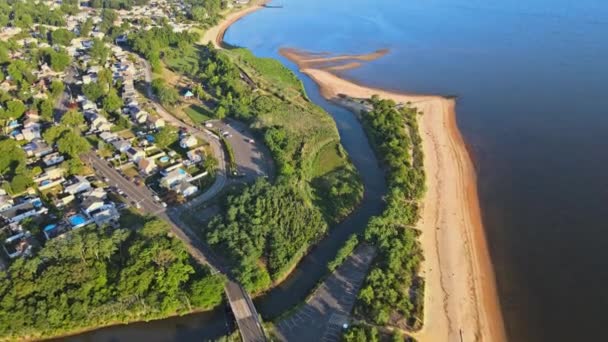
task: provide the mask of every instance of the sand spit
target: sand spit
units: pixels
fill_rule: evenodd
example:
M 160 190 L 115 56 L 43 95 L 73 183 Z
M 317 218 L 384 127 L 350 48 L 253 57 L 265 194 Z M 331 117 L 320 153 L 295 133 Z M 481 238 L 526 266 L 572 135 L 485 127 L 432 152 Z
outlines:
M 324 97 L 344 106 L 340 94 L 353 98 L 368 98 L 375 94 L 400 103 L 410 102 L 425 114 L 419 120 L 424 149 L 428 191 L 425 197 L 423 215 L 418 226 L 423 233 L 421 238 L 426 260 L 423 267 L 423 274 L 427 282 L 427 293 L 425 299 L 425 328 L 413 335 L 421 341 L 507 341 L 496 289 L 495 279 L 482 224 L 476 185 L 476 177 L 474 168 L 455 120 L 455 101 L 440 96 L 404 94 L 366 87 L 343 79 L 325 70 L 309 67 L 309 54 L 299 55 L 292 49 L 282 49 L 281 53 L 300 66 L 301 70 L 315 81 Z

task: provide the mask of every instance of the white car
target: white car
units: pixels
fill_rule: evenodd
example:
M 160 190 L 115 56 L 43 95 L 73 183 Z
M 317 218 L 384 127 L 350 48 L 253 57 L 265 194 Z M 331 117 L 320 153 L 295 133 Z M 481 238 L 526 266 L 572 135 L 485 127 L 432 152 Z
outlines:
M 167 206 L 168 205 L 164 202 L 161 202 L 161 204 L 165 209 Z
M 156 195 L 153 196 L 154 201 L 159 202 L 160 202 L 160 198 Z

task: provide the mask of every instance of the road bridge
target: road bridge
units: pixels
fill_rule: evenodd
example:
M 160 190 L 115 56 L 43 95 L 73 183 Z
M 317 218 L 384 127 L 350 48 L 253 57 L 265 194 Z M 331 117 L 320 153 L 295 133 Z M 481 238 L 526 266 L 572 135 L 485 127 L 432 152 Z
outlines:
M 244 290 L 242 286 L 232 279 L 229 270 L 184 222 L 180 218 L 182 208 L 178 207 L 167 210 L 159 203 L 155 201 L 153 192 L 145 186 L 139 186 L 123 177 L 117 170 L 110 166 L 93 151 L 83 155 L 83 160 L 90 164 L 97 174 L 103 178 L 107 178 L 109 185 L 113 185 L 120 189 L 133 201 L 139 203 L 141 211 L 146 214 L 155 215 L 167 222 L 173 234 L 183 241 L 190 255 L 198 262 L 208 267 L 214 272 L 218 272 L 227 276 L 228 280 L 225 286 L 225 294 L 234 316 L 242 338 L 243 342 L 262 342 L 266 340 L 259 316 L 249 294 Z

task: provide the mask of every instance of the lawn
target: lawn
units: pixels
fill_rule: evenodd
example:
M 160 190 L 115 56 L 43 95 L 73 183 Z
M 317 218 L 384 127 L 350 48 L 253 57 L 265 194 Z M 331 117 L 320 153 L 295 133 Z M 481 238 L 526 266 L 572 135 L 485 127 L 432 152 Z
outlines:
M 213 119 L 209 116 L 211 113 L 201 106 L 193 104 L 189 106 L 183 109 L 183 110 L 188 116 L 191 120 L 197 124 L 200 124 L 204 122 Z

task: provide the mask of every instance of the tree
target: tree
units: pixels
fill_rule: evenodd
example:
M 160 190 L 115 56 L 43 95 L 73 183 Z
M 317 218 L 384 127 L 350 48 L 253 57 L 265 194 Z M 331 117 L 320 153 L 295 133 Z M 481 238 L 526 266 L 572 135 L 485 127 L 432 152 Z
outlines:
M 38 105 L 39 112 L 41 116 L 44 120 L 49 121 L 49 122 L 53 120 L 53 111 L 54 105 L 52 100 L 48 99 L 43 99 L 45 100 L 40 101 Z
M 115 112 L 116 111 L 120 109 L 123 105 L 123 101 L 114 88 L 111 88 L 108 94 L 103 100 L 103 109 L 109 113 Z
M 156 79 L 152 81 L 152 88 L 162 105 L 167 105 L 171 106 L 176 104 L 179 100 L 179 93 L 173 88 L 167 87 L 162 79 Z
M 110 49 L 106 47 L 104 42 L 98 38 L 94 38 L 96 39 L 93 39 L 93 44 L 90 50 L 89 49 L 89 54 L 92 59 L 98 63 L 102 65 L 105 64 L 106 60 L 107 60 Z
M 64 28 L 58 28 L 51 33 L 51 43 L 66 46 L 70 45 L 72 39 L 74 39 L 74 34 L 70 31 Z
M 6 103 L 6 109 L 0 111 L 0 117 L 6 120 L 17 119 L 21 117 L 26 111 L 26 107 L 22 101 L 18 100 L 11 100 Z
M 13 177 L 12 178 L 10 182 L 10 187 L 12 191 L 13 194 L 17 194 L 21 193 L 27 189 L 32 183 L 32 178 L 22 174 L 18 174 Z
M 68 175 L 81 175 L 84 169 L 84 163 L 78 158 L 72 158 L 64 162 L 60 165 L 66 171 Z
M 69 55 L 64 51 L 62 50 L 56 52 L 52 50 L 49 56 L 50 67 L 55 71 L 60 72 L 65 70 L 70 63 L 71 59 Z
M 81 154 L 85 153 L 89 151 L 91 147 L 87 140 L 83 137 L 73 131 L 69 130 L 62 134 L 61 136 L 57 141 L 57 145 L 59 152 L 64 153 L 68 155 L 73 158 L 77 158 Z
M 226 109 L 222 106 L 220 106 L 216 109 L 215 116 L 217 119 L 221 119 L 225 118 L 226 114 Z
M 64 92 L 65 88 L 64 83 L 60 80 L 56 79 L 51 82 L 50 87 L 51 97 L 56 99 L 57 98 Z
M 67 132 L 70 131 L 70 128 L 66 126 L 62 125 L 57 125 L 59 126 L 53 126 L 44 131 L 43 135 L 42 135 L 44 140 L 49 144 L 53 144 Z
M 0 141 L 0 173 L 6 178 L 10 178 L 17 174 L 22 174 L 26 172 L 26 154 L 17 143 L 17 142 L 11 139 L 7 139 Z
M 90 82 L 92 83 L 84 84 L 82 87 L 83 94 L 87 97 L 86 98 L 94 102 L 98 101 L 103 95 L 104 97 L 105 92 L 103 88 L 99 83 L 100 82 Z
M 87 18 L 87 20 L 82 24 L 80 28 L 80 32 L 79 32 L 81 37 L 88 37 L 93 27 L 93 22 L 91 18 Z
M 68 127 L 76 128 L 76 129 L 80 126 L 84 124 L 84 116 L 79 112 L 75 110 L 70 110 L 63 114 L 63 115 L 61 119 L 61 124 L 62 124 Z

